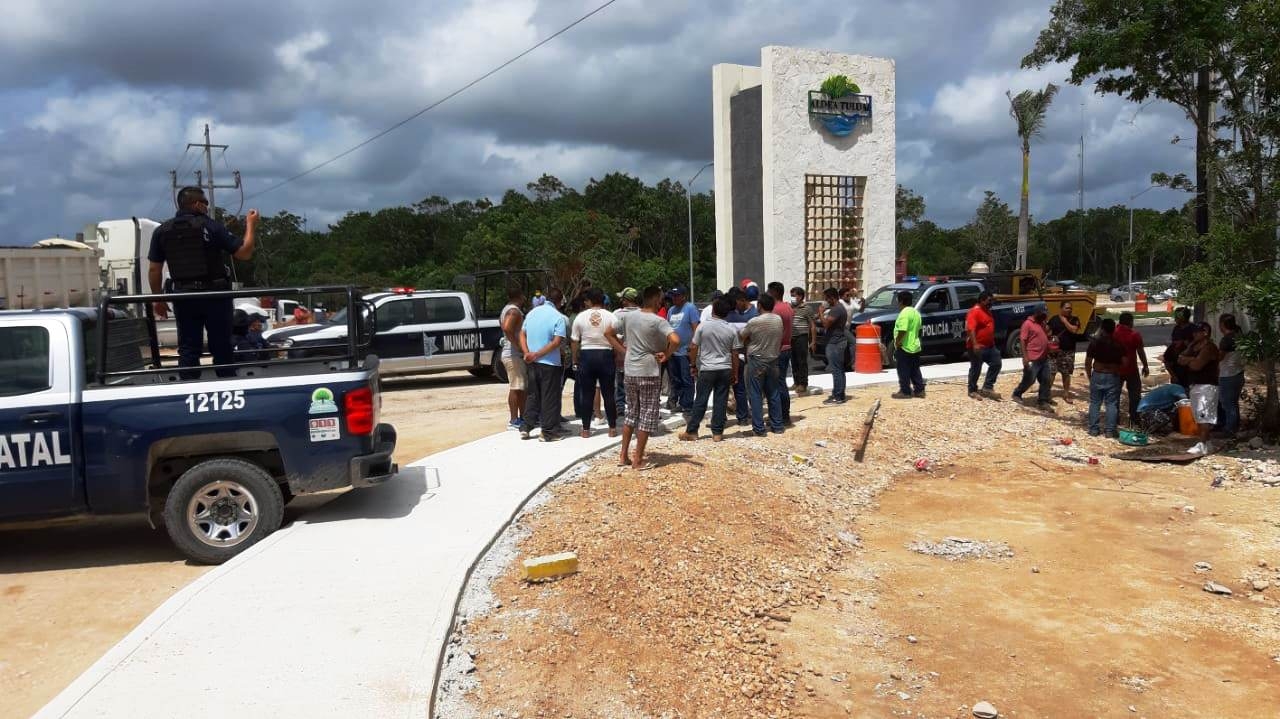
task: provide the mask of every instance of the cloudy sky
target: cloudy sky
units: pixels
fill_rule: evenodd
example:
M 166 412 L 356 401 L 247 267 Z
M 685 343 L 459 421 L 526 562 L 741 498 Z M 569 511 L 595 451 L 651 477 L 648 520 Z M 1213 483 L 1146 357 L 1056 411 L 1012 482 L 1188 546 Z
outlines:
M 250 195 L 335 155 L 426 106 L 601 4 L 602 0 L 360 0 L 228 0 L 208 5 L 150 0 L 7 0 L 0 30 L 0 244 L 25 244 L 52 235 L 71 236 L 87 222 L 133 215 L 160 217 L 171 210 L 168 170 L 193 169 L 194 153 L 182 153 L 210 122 L 216 142 L 231 145 L 215 170 L 240 169 Z M 1004 93 L 1065 80 L 1065 67 L 1020 71 L 1017 65 L 1048 18 L 1049 0 L 861 0 L 851 3 L 809 0 L 619 0 L 614 5 L 464 94 L 321 171 L 248 201 L 268 214 L 284 209 L 307 215 L 313 228 L 355 210 L 409 203 L 435 193 L 457 199 L 492 196 L 551 172 L 575 187 L 615 169 L 647 179 L 686 178 L 712 156 L 710 69 L 715 62 L 758 64 L 762 45 L 793 45 L 891 57 L 898 63 L 898 181 L 925 195 L 929 217 L 946 226 L 965 223 L 987 188 L 1016 206 L 1020 168 L 1018 145 Z M 1192 147 L 1169 139 L 1195 135 L 1180 111 L 1158 104 L 1140 107 L 1067 85 L 1054 104 L 1044 137 L 1033 147 L 1033 213 L 1051 218 L 1076 205 L 1077 149 L 1083 104 L 1088 206 L 1119 204 L 1146 188 L 1151 171 L 1192 171 Z M 1157 188 L 1136 203 L 1164 209 L 1186 198 Z M 218 203 L 236 209 L 239 195 L 224 191 Z

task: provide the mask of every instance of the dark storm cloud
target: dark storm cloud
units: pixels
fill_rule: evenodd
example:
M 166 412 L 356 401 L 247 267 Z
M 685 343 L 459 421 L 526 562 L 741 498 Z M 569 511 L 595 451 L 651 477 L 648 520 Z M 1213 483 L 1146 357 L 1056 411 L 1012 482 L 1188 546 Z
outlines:
M 390 0 L 366 0 L 362 3 L 228 0 L 207 11 L 169 2 L 82 3 L 65 0 L 11 0 L 0 36 L 0 180 L 0 242 L 23 242 L 54 231 L 73 232 L 86 221 L 168 208 L 166 172 L 207 120 L 214 125 L 215 141 L 232 144 L 227 163 L 242 170 L 250 194 L 323 161 L 434 101 L 599 4 L 599 0 L 505 0 L 408 3 Z M 269 212 L 286 207 L 327 223 L 350 209 L 376 208 L 438 194 L 458 199 L 498 195 L 548 172 L 576 185 L 614 170 L 650 179 L 687 177 L 711 156 L 710 66 L 719 62 L 758 64 L 762 45 L 783 44 L 889 56 L 897 60 L 899 179 L 927 197 L 930 217 L 947 225 L 965 222 L 988 187 L 1016 206 L 1019 158 L 1003 92 L 1063 80 L 1065 70 L 1017 71 L 1018 62 L 1047 18 L 1049 0 L 971 3 L 874 1 L 843 5 L 808 0 L 777 2 L 623 0 L 479 86 L 356 153 L 253 202 Z M 1090 100 L 1089 182 L 1100 204 L 1118 202 L 1145 187 L 1150 171 L 1179 168 L 1189 153 L 1166 142 L 1182 121 L 1174 111 L 1147 109 L 1129 126 L 1135 107 L 1117 100 Z M 1064 89 L 1033 152 L 1033 209 L 1052 216 L 1074 205 L 1078 102 L 1088 91 Z

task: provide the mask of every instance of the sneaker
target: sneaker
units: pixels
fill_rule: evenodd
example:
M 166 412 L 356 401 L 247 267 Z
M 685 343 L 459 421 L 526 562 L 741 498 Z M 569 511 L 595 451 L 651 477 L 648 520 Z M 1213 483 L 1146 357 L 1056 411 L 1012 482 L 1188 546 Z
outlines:
M 828 405 L 835 405 L 844 403 L 847 400 L 844 398 L 832 396 L 824 400 L 821 404 Z
M 993 400 L 1002 400 L 1002 395 L 992 389 L 986 388 L 981 388 L 979 393 L 982 397 Z
M 911 398 L 922 399 L 926 398 L 926 391 L 922 391 L 913 394 Z
M 523 428 L 524 424 L 523 420 L 519 418 L 515 418 L 517 419 L 510 421 L 506 428 L 509 430 L 520 430 Z
M 1036 409 L 1043 411 L 1050 412 L 1054 412 L 1054 406 L 1052 402 L 1037 401 L 1035 404 Z
M 521 427 L 519 431 L 520 436 L 522 440 L 527 440 L 531 438 L 530 431 L 528 427 Z
M 977 391 L 972 391 L 968 393 L 968 397 L 972 399 L 978 400 L 982 400 L 984 396 Z
M 545 442 L 553 442 L 557 441 L 561 439 L 563 435 L 554 432 L 550 433 L 544 432 L 540 436 L 540 441 Z
M 896 399 L 910 399 L 913 395 L 901 392 L 896 392 L 891 395 L 891 398 Z
M 1187 454 L 1198 455 L 1203 455 L 1207 453 L 1207 449 L 1204 442 L 1199 442 L 1187 450 Z

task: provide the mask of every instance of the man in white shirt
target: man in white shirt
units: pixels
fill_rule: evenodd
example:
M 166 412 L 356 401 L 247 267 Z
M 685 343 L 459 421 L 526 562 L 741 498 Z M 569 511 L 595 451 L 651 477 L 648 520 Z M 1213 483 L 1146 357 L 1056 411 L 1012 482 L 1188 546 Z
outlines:
M 590 288 L 583 295 L 584 309 L 575 317 L 571 332 L 573 364 L 576 368 L 574 396 L 575 412 L 582 422 L 581 437 L 586 438 L 591 436 L 590 430 L 596 389 L 599 388 L 608 426 L 609 437 L 616 437 L 617 409 L 615 397 L 615 376 L 616 368 L 615 353 L 625 352 L 625 348 L 617 338 L 615 331 L 616 320 L 614 314 L 604 308 L 604 293 L 598 288 Z

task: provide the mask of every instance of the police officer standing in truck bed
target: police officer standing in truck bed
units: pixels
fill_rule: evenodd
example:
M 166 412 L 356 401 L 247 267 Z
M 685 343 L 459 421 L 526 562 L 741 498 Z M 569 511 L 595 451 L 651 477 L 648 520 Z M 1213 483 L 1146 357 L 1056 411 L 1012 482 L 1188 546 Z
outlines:
M 225 254 L 240 260 L 250 260 L 255 248 L 254 232 L 259 215 L 256 209 L 248 211 L 244 239 L 235 238 L 224 225 L 208 217 L 209 203 L 200 187 L 185 187 L 177 194 L 178 211 L 174 218 L 163 223 L 153 234 L 148 254 L 150 290 L 157 295 L 163 292 L 210 292 L 231 290 L 231 284 Z M 199 367 L 204 335 L 207 330 L 209 349 L 215 364 L 228 364 L 234 361 L 232 334 L 233 302 L 231 298 L 193 298 L 174 301 L 177 329 L 180 367 Z M 169 315 L 166 303 L 157 302 L 154 307 L 157 316 L 163 320 Z M 169 287 L 162 286 L 163 265 L 167 263 L 169 270 Z M 216 371 L 219 377 L 234 376 L 234 369 Z M 181 373 L 185 380 L 199 377 L 198 371 Z

